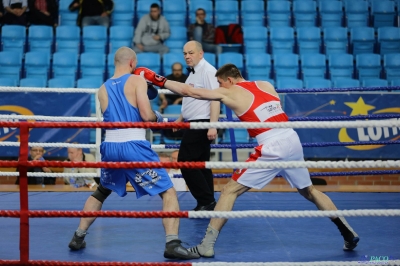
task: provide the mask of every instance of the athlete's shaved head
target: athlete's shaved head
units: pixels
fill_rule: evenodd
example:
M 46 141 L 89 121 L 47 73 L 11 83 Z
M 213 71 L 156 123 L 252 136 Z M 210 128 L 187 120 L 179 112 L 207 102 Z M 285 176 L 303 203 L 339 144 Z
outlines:
M 136 61 L 136 54 L 131 48 L 127 47 L 120 47 L 116 52 L 114 58 L 114 62 L 115 66 L 120 66 L 124 65 L 129 64 L 131 60 Z

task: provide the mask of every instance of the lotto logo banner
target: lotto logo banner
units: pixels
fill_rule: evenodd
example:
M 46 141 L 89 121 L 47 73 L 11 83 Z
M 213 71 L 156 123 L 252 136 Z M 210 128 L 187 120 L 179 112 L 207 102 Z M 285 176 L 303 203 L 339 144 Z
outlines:
M 32 116 L 36 115 L 43 116 L 61 116 L 59 117 L 71 116 L 90 117 L 90 94 L 76 93 L 2 93 L 0 99 L 0 115 L 23 115 Z M 76 128 L 70 129 L 48 128 L 36 128 L 30 130 L 29 142 L 67 142 L 89 143 L 89 129 Z M 0 141 L 15 142 L 19 142 L 19 128 L 0 128 L 0 129 Z M 8 147 L 0 146 L 0 157 L 13 157 L 18 156 L 19 147 Z M 58 156 L 66 156 L 66 148 L 45 148 L 46 151 L 45 156 L 57 157 Z M 0 118 L 6 121 L 18 121 L 18 119 L 6 119 Z M 27 121 L 35 121 L 33 118 Z
M 375 93 L 369 93 L 367 94 L 289 94 L 285 95 L 285 104 L 284 109 L 289 117 L 312 117 L 319 116 L 323 117 L 332 116 L 348 116 L 369 115 L 400 114 L 400 94 L 390 93 L 381 94 Z M 327 129 L 295 129 L 299 134 L 302 143 L 307 142 L 359 142 L 382 141 L 392 141 L 400 139 L 400 128 L 374 127 L 366 128 L 349 128 Z M 400 152 L 399 145 L 367 145 L 357 146 L 354 145 L 350 146 L 327 147 L 321 148 L 304 148 L 305 157 L 308 158 L 316 157 L 321 158 L 339 158 L 364 159 L 368 158 L 377 159 L 396 159 L 400 158 Z

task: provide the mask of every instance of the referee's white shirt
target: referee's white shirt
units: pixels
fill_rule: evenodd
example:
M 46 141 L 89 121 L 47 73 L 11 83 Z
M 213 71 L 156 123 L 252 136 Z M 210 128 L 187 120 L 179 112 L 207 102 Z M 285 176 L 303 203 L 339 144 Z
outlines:
M 203 58 L 194 68 L 195 73 L 190 72 L 190 73 L 185 83 L 195 88 L 214 89 L 218 88 L 219 84 L 215 76 L 216 72 L 216 68 L 211 65 Z M 182 106 L 182 115 L 184 119 L 189 120 L 210 119 L 210 105 L 211 101 L 207 100 L 199 100 L 194 98 L 188 97 L 183 97 Z

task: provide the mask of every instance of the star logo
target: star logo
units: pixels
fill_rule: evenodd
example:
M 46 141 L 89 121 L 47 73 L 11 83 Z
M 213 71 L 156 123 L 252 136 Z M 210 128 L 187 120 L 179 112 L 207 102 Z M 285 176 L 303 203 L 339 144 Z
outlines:
M 346 102 L 344 103 L 352 109 L 350 116 L 363 115 L 368 115 L 368 111 L 375 109 L 375 106 L 369 105 L 365 103 L 362 97 L 358 97 L 360 98 L 356 101 L 358 102 Z

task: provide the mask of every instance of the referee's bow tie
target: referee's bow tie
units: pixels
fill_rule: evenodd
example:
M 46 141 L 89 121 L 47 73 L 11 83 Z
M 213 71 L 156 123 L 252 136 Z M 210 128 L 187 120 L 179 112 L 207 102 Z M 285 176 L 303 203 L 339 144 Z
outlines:
M 194 75 L 195 71 L 193 67 L 187 67 L 187 69 L 190 74 L 191 71 Z

